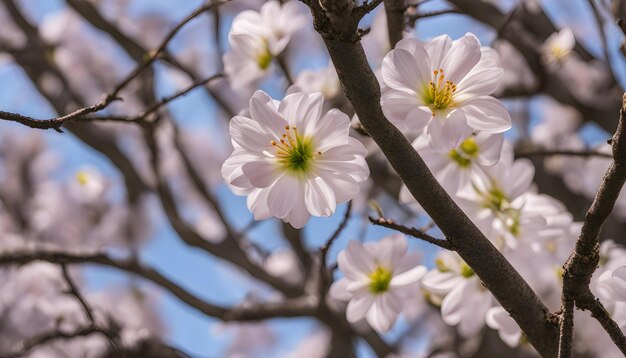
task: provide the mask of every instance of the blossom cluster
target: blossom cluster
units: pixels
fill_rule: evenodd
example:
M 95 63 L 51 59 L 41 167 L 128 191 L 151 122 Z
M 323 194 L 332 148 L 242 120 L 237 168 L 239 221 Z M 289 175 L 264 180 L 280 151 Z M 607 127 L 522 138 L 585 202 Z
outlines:
M 557 199 L 541 193 L 533 186 L 535 167 L 529 159 L 515 159 L 512 145 L 503 134 L 512 127 L 513 120 L 507 109 L 494 95 L 501 87 L 505 72 L 495 49 L 482 46 L 476 36 L 469 34 L 455 40 L 443 35 L 426 42 L 407 36 L 381 59 L 371 58 L 382 85 L 381 106 L 386 118 L 405 133 L 443 187 L 490 241 L 512 264 L 553 311 L 559 310 L 562 266 L 572 249 L 580 225 Z M 223 167 L 222 174 L 235 193 L 248 196 L 248 206 L 258 220 L 274 216 L 299 228 L 306 224 L 310 215 L 330 216 L 338 204 L 358 197 L 358 183 L 365 181 L 369 173 L 364 158 L 368 154 L 360 142 L 348 136 L 349 123 L 346 115 L 333 108 L 325 116 L 322 109 L 332 105 L 339 95 L 338 81 L 332 64 L 317 72 L 303 71 L 282 101 L 275 100 L 262 92 L 255 92 L 250 101 L 249 114 L 232 118 L 230 128 L 234 151 Z M 512 347 L 524 344 L 523 334 L 515 322 L 497 302 L 468 264 L 456 253 L 443 251 L 438 254 L 433 268 L 427 271 L 416 254 L 407 251 L 407 239 L 400 235 L 391 235 L 374 242 L 351 241 L 338 257 L 338 267 L 343 276 L 333 284 L 329 295 L 339 301 L 348 301 L 346 312 L 348 321 L 355 324 L 363 320 L 380 333 L 389 331 L 400 314 L 411 316 L 410 310 L 424 302 L 440 307 L 442 320 L 448 325 L 455 326 L 462 337 L 474 337 L 486 326 L 498 331 L 503 342 Z M 232 50 L 227 56 L 235 56 L 243 48 L 233 42 L 238 37 L 260 35 L 266 45 L 264 55 L 239 56 L 239 60 L 254 69 L 239 77 L 251 84 L 268 68 L 267 64 L 285 48 L 287 40 L 275 51 L 269 25 L 260 30 L 245 26 L 253 16 L 247 14 L 235 19 L 230 35 Z M 591 289 L 606 301 L 617 320 L 620 316 L 619 309 L 626 298 L 622 249 L 613 249 L 594 277 Z M 575 41 L 569 28 L 550 37 L 542 48 L 543 61 L 550 71 L 559 71 L 572 59 Z M 400 193 L 400 200 L 425 215 L 404 186 Z M 290 13 L 291 9 L 265 5 L 256 19 L 271 10 Z M 376 49 L 385 48 L 386 37 L 375 33 L 367 39 L 378 39 Z M 562 126 L 549 131 L 538 130 L 540 134 L 564 132 Z M 573 125 L 564 130 L 569 134 L 576 132 L 577 126 Z M 288 26 L 283 33 L 286 40 L 293 31 Z M 376 147 L 368 155 L 378 155 Z M 573 173 L 572 178 L 588 178 Z M 249 52 L 257 45 L 248 45 Z
M 240 0 L 216 4 L 210 17 L 204 14 L 175 36 L 150 67 L 118 94 L 125 99 L 105 108 L 111 119 L 139 114 L 166 87 L 207 90 L 221 109 L 207 133 L 187 129 L 187 114 L 197 115 L 197 107 L 180 109 L 170 102 L 146 117 L 146 127 L 117 122 L 79 124 L 78 134 L 96 133 L 84 141 L 99 148 L 120 145 L 110 160 L 123 168 L 126 193 L 121 182 L 99 166 L 72 167 L 71 175 L 59 174 L 60 159 L 46 149 L 41 137 L 0 133 L 0 255 L 48 249 L 74 255 L 110 254 L 112 258 L 144 259 L 142 248 L 151 236 L 160 237 L 167 220 L 184 241 L 234 264 L 225 281 L 246 291 L 243 301 L 232 306 L 233 317 L 259 304 L 271 308 L 290 303 L 320 305 L 306 320 L 320 322 L 292 352 L 275 352 L 273 346 L 281 342 L 271 323 L 219 322 L 204 334 L 234 337 L 222 353 L 227 356 L 323 357 L 335 339 L 335 327 L 352 335 L 372 338 L 371 329 L 396 346 L 400 356 L 458 357 L 447 349 L 470 350 L 482 341 L 486 330 L 494 330 L 506 346 L 534 354 L 517 324 L 458 253 L 430 248 L 417 239 L 370 226 L 367 215 L 372 209 L 395 224 L 422 225 L 433 237 L 442 234 L 393 170 L 356 115 L 317 32 L 304 2 Z M 596 89 L 608 79 L 605 65 L 578 50 L 578 29 L 562 28 L 541 41 L 519 36 L 535 48 L 533 70 L 512 44 L 499 37 L 487 48 L 482 35 L 469 33 L 454 39 L 445 34 L 424 40 L 432 31 L 404 33 L 397 45 L 390 44 L 385 11 L 381 9 L 358 25 L 372 26 L 359 34 L 368 61 L 381 87 L 380 107 L 385 118 L 405 135 L 441 186 L 554 313 L 560 309 L 563 266 L 574 247 L 581 225 L 563 202 L 550 195 L 535 173 L 563 181 L 563 189 L 583 200 L 593 198 L 610 163 L 610 146 L 592 145 L 581 129 L 601 98 Z M 99 1 L 95 7 L 120 14 L 95 19 L 120 27 L 113 37 L 89 25 L 81 11 L 68 8 L 50 14 L 26 36 L 0 4 L 0 38 L 17 56 L 1 56 L 0 64 L 25 61 L 31 37 L 40 36 L 55 71 L 46 71 L 33 82 L 46 99 L 62 98 L 55 108 L 74 107 L 74 102 L 97 103 L 103 93 L 110 93 L 153 48 L 159 48 L 171 25 L 169 17 L 155 13 L 129 17 L 131 3 Z M 157 311 L 157 294 L 132 280 L 110 291 L 90 290 L 90 272 L 73 265 L 66 266 L 94 312 L 92 319 L 69 289 L 66 275 L 59 264 L 38 262 L 0 268 L 0 356 L 49 331 L 71 332 L 91 324 L 115 328 L 120 347 L 131 349 L 168 333 Z M 602 237 L 599 265 L 588 286 L 621 328 L 626 330 L 626 248 Z M 622 356 L 589 313 L 575 312 L 576 354 L 604 357 Z M 55 340 L 31 349 L 30 356 L 79 356 L 106 355 L 111 346 L 104 335 L 96 334 L 69 340 Z M 526 147 L 549 151 L 592 150 L 595 155 L 529 160 L 520 155 Z M 585 112 L 533 94 L 567 86 L 564 102 L 571 96 L 584 105 Z M 344 222 L 327 242 L 322 225 L 350 202 Z M 626 194 L 617 201 L 614 218 L 626 222 Z M 524 0 L 515 11 L 543 12 L 538 1 Z M 208 22 L 216 26 L 215 48 L 210 48 Z M 293 288 L 305 296 L 286 300 L 283 294 Z M 207 304 L 216 290 L 202 278 L 201 288 L 208 288 Z M 532 92 L 532 101 L 503 98 Z M 275 246 L 278 222 L 286 240 Z M 332 278 L 327 281 L 320 266 L 325 263 Z M 199 79 L 217 73 L 216 79 L 200 84 Z M 415 5 L 406 10 L 409 16 L 421 10 Z M 156 201 L 164 216 L 153 216 Z M 318 49 L 324 62 L 316 66 Z M 231 26 L 220 40 L 222 26 Z M 130 56 L 112 56 L 123 49 Z M 174 293 L 187 290 L 184 282 Z M 206 61 L 216 53 L 219 61 Z

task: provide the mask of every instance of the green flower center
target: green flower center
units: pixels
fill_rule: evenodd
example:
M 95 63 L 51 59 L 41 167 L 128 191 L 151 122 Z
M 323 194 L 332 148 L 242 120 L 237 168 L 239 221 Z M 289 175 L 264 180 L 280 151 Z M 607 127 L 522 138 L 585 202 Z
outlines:
M 381 294 L 388 291 L 390 283 L 392 279 L 392 272 L 384 267 L 377 266 L 375 270 L 367 276 L 370 278 L 369 290 L 374 294 Z
M 441 258 L 437 258 L 435 261 L 435 264 L 439 272 L 440 271 L 442 273 L 449 272 L 450 270 L 450 268 L 446 265 L 445 261 Z
M 505 193 L 503 193 L 498 187 L 494 187 L 485 194 L 484 201 L 484 206 L 491 209 L 495 211 L 502 212 L 506 207 L 509 201 Z
M 463 277 L 468 278 L 472 277 L 474 275 L 474 271 L 473 270 L 467 263 L 463 262 L 462 262 L 460 266 L 460 273 Z
M 457 89 L 457 86 L 451 81 L 445 80 L 444 69 L 440 69 L 433 71 L 434 77 L 428 84 L 423 92 L 423 102 L 429 106 L 434 115 L 437 110 L 444 110 L 450 106 L 454 105 L 453 96 Z
M 269 67 L 272 61 L 273 57 L 269 49 L 269 45 L 267 42 L 267 40 L 263 39 L 263 51 L 258 54 L 257 57 L 257 64 L 261 70 L 267 70 Z
M 513 236 L 517 237 L 519 236 L 521 232 L 520 223 L 520 217 L 519 219 L 520 214 L 518 211 L 514 210 L 514 211 L 511 215 L 507 220 L 507 227 L 509 231 Z
M 299 173 L 308 171 L 310 168 L 315 157 L 321 155 L 321 152 L 315 152 L 312 142 L 309 138 L 305 138 L 298 134 L 296 126 L 286 126 L 285 128 L 286 132 L 278 142 L 274 141 L 270 142 L 275 149 L 279 164 L 286 170 Z
M 460 167 L 465 168 L 469 167 L 471 164 L 471 159 L 477 156 L 479 148 L 475 141 L 474 137 L 470 137 L 463 141 L 457 149 L 454 149 L 449 152 L 448 156 L 457 163 Z

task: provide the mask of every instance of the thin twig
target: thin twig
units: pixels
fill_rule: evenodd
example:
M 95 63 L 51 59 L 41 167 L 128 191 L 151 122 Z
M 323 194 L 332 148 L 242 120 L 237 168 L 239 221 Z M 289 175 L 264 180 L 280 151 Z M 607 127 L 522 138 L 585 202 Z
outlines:
M 326 260 L 328 252 L 334 242 L 341 234 L 345 228 L 350 217 L 352 208 L 352 201 L 349 201 L 343 219 L 337 229 L 333 233 L 327 240 L 324 245 L 320 248 L 321 260 L 321 265 L 323 269 L 326 267 Z
M 441 10 L 429 12 L 419 13 L 412 15 L 411 14 L 408 18 L 408 22 L 409 26 L 413 27 L 415 26 L 415 22 L 419 19 L 434 17 L 442 15 L 451 14 L 460 14 L 462 13 L 458 10 L 454 9 L 444 9 L 446 10 Z
M 121 100 L 109 94 L 104 100 L 97 104 L 79 109 L 63 116 L 49 119 L 36 119 L 31 117 L 4 111 L 0 111 L 0 119 L 16 122 L 27 126 L 31 128 L 44 130 L 53 129 L 58 132 L 62 133 L 61 127 L 65 122 L 78 119 L 92 113 L 98 112 L 106 107 L 115 100 Z
M 145 61 L 139 65 L 123 80 L 115 87 L 113 91 L 109 94 L 100 102 L 94 105 L 82 108 L 63 116 L 49 119 L 38 119 L 14 113 L 4 111 L 0 111 L 0 119 L 16 122 L 27 126 L 31 128 L 46 130 L 47 129 L 53 129 L 58 132 L 62 132 L 61 128 L 64 123 L 82 118 L 89 114 L 104 110 L 108 105 L 117 100 L 122 100 L 118 96 L 121 91 L 141 73 L 145 69 L 153 63 L 165 49 L 169 43 L 186 24 L 206 11 L 218 6 L 230 0 L 221 1 L 209 4 L 204 4 L 189 15 L 176 25 L 167 35 L 156 50 L 152 51 Z
M 327 268 L 327 258 L 329 250 L 336 239 L 341 235 L 347 224 L 351 215 L 352 207 L 352 201 L 349 201 L 343 219 L 337 228 L 320 249 L 320 266 L 319 271 L 320 275 L 319 286 L 319 295 L 320 299 L 319 302 L 320 306 L 326 305 L 326 298 L 329 287 L 332 281 L 332 269 Z
M 384 218 L 377 218 L 369 217 L 370 222 L 374 225 L 389 228 L 414 237 L 435 245 L 447 250 L 456 251 L 452 245 L 448 240 L 444 239 L 438 239 L 431 236 L 420 230 L 413 227 L 410 228 L 402 225 L 397 224 L 392 220 Z
M 605 153 L 594 151 L 586 151 L 564 150 L 534 150 L 532 151 L 523 151 L 515 153 L 516 157 L 521 158 L 535 157 L 548 156 L 564 156 L 587 157 L 597 157 L 610 158 L 614 157 L 609 153 Z
M 363 15 L 360 16 L 363 16 L 374 10 L 375 8 L 383 2 L 383 0 L 373 0 L 370 2 L 366 2 L 356 9 Z
M 197 81 L 190 85 L 186 88 L 172 95 L 163 98 L 157 103 L 150 107 L 134 118 L 132 120 L 136 121 L 140 118 L 144 118 L 153 113 L 163 106 L 187 94 L 198 87 L 203 86 L 217 79 L 223 78 L 224 74 L 219 73 L 198 81 Z

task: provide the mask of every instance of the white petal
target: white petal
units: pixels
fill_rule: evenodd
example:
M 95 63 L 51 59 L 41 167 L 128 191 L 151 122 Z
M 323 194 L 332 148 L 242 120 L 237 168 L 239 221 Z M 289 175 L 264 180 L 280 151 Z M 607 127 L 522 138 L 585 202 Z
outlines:
M 450 49 L 452 45 L 452 41 L 448 35 L 441 35 L 431 40 L 426 46 L 426 49 L 428 53 L 430 64 L 431 69 L 438 69 L 442 68 L 442 64 L 446 54 Z
M 470 34 L 466 34 L 466 35 L 454 41 L 450 49 L 443 60 L 441 68 L 444 69 L 445 78 L 457 84 L 460 82 L 479 61 L 481 56 L 480 43 L 474 35 Z
M 289 213 L 293 207 L 297 199 L 300 198 L 299 191 L 301 191 L 300 183 L 297 178 L 295 178 L 288 174 L 284 174 L 279 178 L 271 188 L 268 198 L 268 205 L 269 209 L 276 217 L 285 218 Z
M 279 106 L 278 111 L 282 117 L 286 119 L 290 125 L 296 125 L 300 134 L 307 136 L 313 134 L 319 123 L 323 106 L 323 95 L 320 93 L 309 94 L 305 92 L 301 92 L 288 95 L 282 100 Z
M 430 78 L 430 70 L 426 60 L 428 55 L 424 49 L 420 47 L 414 48 L 421 52 L 415 56 L 405 50 L 401 49 L 393 50 L 384 57 L 381 72 L 384 83 L 391 88 L 403 90 L 407 89 L 416 91 L 427 84 Z
M 534 166 L 531 161 L 525 158 L 523 158 L 515 161 L 509 169 L 508 178 L 505 182 L 501 183 L 504 187 L 504 192 L 508 195 L 510 200 L 512 200 L 527 191 L 532 183 L 535 171 Z
M 257 189 L 248 194 L 247 201 L 247 205 L 249 209 L 254 215 L 255 220 L 263 220 L 268 218 L 272 216 L 272 214 L 269 210 L 268 204 L 267 204 L 269 192 L 270 192 L 271 188 L 266 188 L 262 189 Z
M 346 317 L 349 322 L 353 323 L 357 322 L 365 317 L 368 311 L 371 308 L 375 298 L 371 295 L 364 295 L 362 296 L 353 298 L 348 304 L 346 311 Z
M 431 110 L 424 106 L 420 106 L 422 107 L 415 108 L 408 113 L 405 120 L 406 121 L 407 129 L 411 131 L 418 132 L 422 130 L 429 124 L 433 117 Z
M 297 199 L 291 211 L 286 218 L 287 222 L 289 222 L 294 228 L 298 229 L 304 227 L 310 218 L 311 214 L 308 210 L 305 203 L 304 194 L 301 190 L 299 193 L 300 197 L 301 198 Z
M 344 252 L 345 252 L 347 262 L 355 266 L 356 270 L 368 274 L 375 270 L 376 266 L 372 257 L 368 251 L 367 251 L 359 241 L 351 240 L 348 244 L 348 246 Z
M 395 321 L 397 314 L 398 304 L 391 294 L 384 294 L 382 295 L 376 296 L 375 301 L 367 313 L 367 320 L 374 330 L 381 333 L 386 333 L 391 327 Z
M 410 270 L 409 270 L 398 275 L 393 277 L 391 283 L 390 282 L 391 287 L 399 287 L 407 285 L 415 284 L 426 274 L 427 270 L 425 266 L 419 265 Z
M 486 96 L 475 98 L 464 104 L 461 108 L 465 115 L 469 126 L 477 130 L 480 130 L 491 133 L 501 133 L 510 129 L 511 127 L 511 117 L 500 101 L 492 97 Z
M 333 191 L 335 196 L 336 203 L 343 203 L 356 197 L 359 192 L 360 188 L 355 178 L 350 175 L 324 175 L 324 180 L 327 184 Z
M 257 188 L 265 188 L 273 184 L 281 174 L 276 164 L 266 159 L 262 159 L 260 160 L 250 161 L 242 166 L 242 171 L 252 185 Z
M 304 187 L 305 191 L 305 203 L 308 210 L 313 216 L 330 216 L 335 211 L 336 205 L 335 196 L 333 191 L 323 179 L 319 177 L 313 177 L 308 180 Z
M 364 271 L 362 265 L 357 265 L 352 261 L 352 257 L 346 254 L 346 250 L 340 252 L 337 258 L 338 265 L 340 270 L 344 275 L 347 278 L 352 281 L 369 280 L 368 276 L 369 271 Z
M 401 40 L 396 44 L 395 49 L 401 49 L 407 51 L 414 57 L 417 59 L 424 58 L 426 61 L 426 57 L 422 57 L 428 45 L 417 39 L 409 37 L 410 38 L 405 38 Z
M 626 266 L 622 266 L 615 269 L 611 275 L 611 286 L 613 290 L 622 300 L 626 301 Z
M 349 134 L 350 120 L 346 114 L 336 109 L 332 109 L 322 117 L 311 135 L 314 138 L 316 150 L 323 152 L 335 146 L 347 144 L 349 140 Z
M 500 85 L 504 71 L 503 68 L 482 66 L 479 64 L 457 85 L 458 90 L 455 94 L 455 100 L 464 101 L 464 99 L 470 96 L 478 96 L 489 95 L 495 92 Z
M 476 141 L 479 146 L 479 151 L 477 161 L 480 165 L 489 166 L 493 165 L 499 161 L 504 140 L 504 136 L 501 134 L 490 134 L 481 132 L 476 135 Z
M 443 134 L 449 144 L 450 149 L 457 148 L 461 144 L 463 140 L 471 135 L 472 130 L 467 124 L 465 116 L 463 112 L 459 110 L 455 110 L 449 114 L 447 118 L 443 121 L 442 128 Z
M 452 272 L 446 272 L 442 273 L 437 270 L 433 270 L 424 276 L 422 280 L 422 286 L 428 290 L 434 293 L 442 295 L 448 294 L 451 290 L 461 284 L 465 280 L 456 273 Z
M 518 346 L 521 336 L 521 330 L 517 324 L 513 319 L 503 308 L 498 306 L 499 307 L 494 307 L 489 310 L 486 315 L 486 320 L 487 324 L 490 328 L 498 330 L 499 337 L 510 347 L 514 348 Z
M 406 124 L 407 115 L 413 110 L 419 107 L 422 104 L 418 101 L 418 97 L 417 93 L 410 91 L 404 91 L 398 90 L 388 87 L 384 87 L 382 90 L 381 101 L 381 106 L 386 118 L 390 121 L 397 127 L 402 130 L 406 129 L 407 122 Z
M 352 297 L 352 293 L 346 288 L 350 281 L 345 278 L 343 278 L 334 282 L 331 286 L 329 292 L 330 297 L 337 300 L 342 301 L 349 301 Z
M 232 140 L 248 151 L 259 154 L 266 150 L 271 149 L 271 141 L 276 138 L 272 136 L 258 122 L 252 119 L 240 116 L 235 116 L 230 120 L 229 130 Z
M 271 97 L 261 90 L 257 90 L 251 98 L 250 101 L 250 111 L 252 118 L 256 121 L 272 135 L 274 136 L 274 139 L 279 138 L 285 130 L 285 126 L 288 124 L 285 119 L 278 112 Z

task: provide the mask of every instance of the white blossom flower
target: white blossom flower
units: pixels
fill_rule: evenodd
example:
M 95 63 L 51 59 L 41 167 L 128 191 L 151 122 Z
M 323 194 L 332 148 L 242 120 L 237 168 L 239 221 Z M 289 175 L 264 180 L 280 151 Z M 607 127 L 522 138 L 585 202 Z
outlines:
M 293 251 L 286 248 L 279 248 L 271 253 L 262 264 L 267 272 L 288 282 L 293 284 L 297 284 L 301 283 L 303 279 L 303 275 L 301 271 L 300 264 L 296 255 Z
M 355 197 L 359 190 L 359 183 L 367 179 L 369 171 L 364 158 L 367 152 L 364 146 L 354 138 L 349 137 L 350 119 L 343 113 L 334 109 L 322 116 L 323 97 L 320 93 L 312 94 L 301 92 L 288 95 L 279 104 L 262 91 L 257 91 L 250 100 L 251 118 L 236 115 L 230 122 L 230 131 L 234 151 L 222 166 L 222 175 L 235 193 L 239 195 L 248 195 L 248 207 L 258 220 L 276 216 L 298 228 L 303 227 L 311 216 L 329 216 L 333 214 L 337 203 L 345 202 Z
M 75 180 L 70 183 L 70 190 L 75 197 L 80 202 L 89 203 L 101 199 L 106 191 L 108 185 L 107 184 L 106 179 L 98 169 L 93 167 L 86 167 L 77 171 L 75 175 Z
M 419 265 L 420 257 L 414 253 L 407 253 L 407 241 L 403 235 L 392 235 L 375 242 L 363 244 L 357 241 L 351 241 L 346 249 L 339 254 L 338 259 L 339 268 L 345 276 L 331 285 L 330 296 L 341 301 L 349 301 L 346 314 L 349 322 L 357 322 L 364 318 L 378 332 L 387 332 L 393 325 L 398 315 L 403 309 L 407 299 L 414 298 L 419 289 L 419 281 L 426 272 L 426 267 Z
M 299 73 L 295 81 L 294 85 L 299 87 L 303 91 L 311 93 L 317 92 L 321 92 L 326 100 L 331 100 L 340 94 L 342 90 L 341 85 L 334 66 L 330 61 L 327 67 L 317 70 L 304 70 Z
M 565 27 L 558 32 L 552 34 L 547 38 L 542 46 L 542 61 L 548 65 L 554 65 L 559 63 L 571 53 L 576 43 L 573 33 L 569 28 Z
M 269 1 L 263 5 L 259 12 L 249 10 L 241 12 L 234 18 L 232 27 L 229 36 L 230 49 L 224 56 L 225 71 L 234 89 L 241 89 L 261 79 L 270 72 L 273 59 L 285 50 L 293 34 L 301 28 L 306 21 L 305 17 L 300 11 L 298 3 L 294 1 L 289 1 L 282 5 L 277 1 Z
M 475 176 L 485 176 L 483 167 L 488 167 L 495 164 L 499 161 L 504 138 L 502 134 L 492 134 L 480 132 L 475 135 L 471 135 L 462 141 L 458 147 L 446 153 L 441 153 L 430 149 L 425 140 L 418 139 L 414 145 L 426 163 L 440 183 L 449 193 L 454 194 L 460 189 L 470 183 Z
M 507 148 L 502 154 L 500 162 L 493 166 L 484 168 L 487 175 L 483 177 L 475 177 L 471 184 L 466 186 L 457 193 L 457 200 L 460 205 L 474 220 L 488 237 L 490 231 L 485 227 L 490 227 L 494 218 L 512 208 L 519 208 L 519 206 L 513 206 L 512 203 L 530 189 L 534 174 L 534 167 L 528 159 L 520 159 L 513 161 L 513 155 L 511 150 Z
M 469 33 L 454 42 L 446 35 L 440 36 L 425 44 L 415 39 L 404 39 L 385 57 L 382 67 L 382 76 L 385 86 L 381 99 L 381 105 L 386 117 L 401 129 L 415 131 L 425 128 L 429 144 L 434 150 L 445 152 L 455 148 L 476 129 L 489 133 L 501 133 L 511 128 L 511 118 L 501 102 L 490 96 L 499 86 L 503 71 L 498 62 L 497 54 L 493 49 L 481 48 L 480 41 L 473 35 Z
M 492 306 L 493 300 L 491 294 L 482 284 L 479 278 L 470 267 L 455 253 L 447 251 L 442 251 L 436 260 L 437 268 L 427 273 L 422 280 L 422 286 L 429 292 L 437 296 L 444 297 L 441 303 L 441 312 L 443 320 L 449 325 L 458 326 L 459 333 L 466 337 L 473 336 L 484 326 L 486 313 Z

